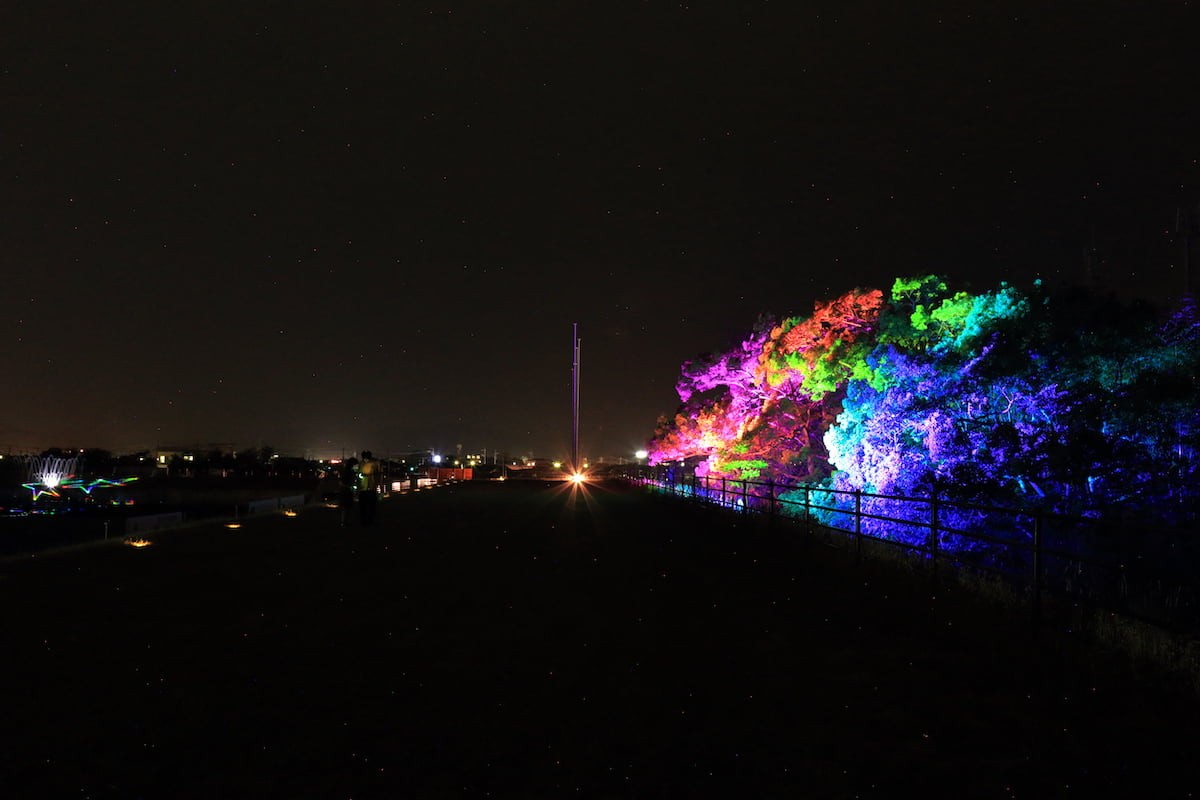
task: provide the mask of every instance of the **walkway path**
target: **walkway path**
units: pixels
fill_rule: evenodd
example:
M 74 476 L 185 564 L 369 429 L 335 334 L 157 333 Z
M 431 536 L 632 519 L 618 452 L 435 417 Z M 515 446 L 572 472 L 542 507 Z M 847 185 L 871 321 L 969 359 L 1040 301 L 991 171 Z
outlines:
M 0 565 L 0 680 L 6 691 L 0 715 L 0 784 L 6 797 L 136 798 L 648 798 L 1059 797 L 1121 796 L 1188 797 L 1200 787 L 1193 761 L 1200 721 L 1195 702 L 1158 692 L 1117 658 L 1077 653 L 1068 636 L 1033 639 L 1026 624 L 877 565 L 855 566 L 844 555 L 666 498 L 606 485 L 573 494 L 564 484 L 461 484 L 388 498 L 375 528 L 338 528 L 335 508 L 249 520 L 238 530 L 215 527 L 162 532 L 149 547 L 108 546 Z

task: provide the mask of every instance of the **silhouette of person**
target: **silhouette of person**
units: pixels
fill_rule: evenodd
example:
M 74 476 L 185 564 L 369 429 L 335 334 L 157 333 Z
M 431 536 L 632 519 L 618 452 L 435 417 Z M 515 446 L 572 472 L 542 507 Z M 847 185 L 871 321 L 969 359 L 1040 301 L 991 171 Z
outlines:
M 365 526 L 371 526 L 375 520 L 381 476 L 381 465 L 374 459 L 371 451 L 363 450 L 361 461 L 358 466 L 358 499 L 360 515 L 360 525 Z
M 339 471 L 338 484 L 339 493 L 338 499 L 340 526 L 345 527 L 349 521 L 354 502 L 357 483 L 357 460 L 353 457 L 344 461 Z

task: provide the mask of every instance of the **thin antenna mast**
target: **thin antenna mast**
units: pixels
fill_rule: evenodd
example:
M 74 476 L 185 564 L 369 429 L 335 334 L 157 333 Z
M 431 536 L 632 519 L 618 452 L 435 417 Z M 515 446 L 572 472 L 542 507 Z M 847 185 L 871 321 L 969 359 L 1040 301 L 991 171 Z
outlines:
M 580 378 L 580 340 L 577 334 L 578 324 L 573 322 L 572 347 L 572 439 L 571 467 L 574 472 L 579 470 L 579 396 Z

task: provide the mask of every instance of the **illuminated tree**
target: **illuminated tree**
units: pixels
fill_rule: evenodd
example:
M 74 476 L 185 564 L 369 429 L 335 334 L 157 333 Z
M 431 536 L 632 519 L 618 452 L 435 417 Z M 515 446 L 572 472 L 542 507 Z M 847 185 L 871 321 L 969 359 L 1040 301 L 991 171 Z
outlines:
M 896 279 L 886 303 L 880 290 L 856 289 L 830 301 L 815 303 L 812 315 L 785 319 L 776 326 L 761 318 L 750 336 L 729 351 L 685 363 L 677 387 L 683 405 L 673 418 L 661 420 L 650 447 L 652 463 L 702 456 L 698 473 L 734 477 L 821 481 L 822 486 L 887 495 L 927 495 L 936 489 L 943 496 L 1096 515 L 1141 509 L 1157 515 L 1191 513 L 1198 474 L 1195 455 L 1200 433 L 1200 396 L 1194 379 L 1200 364 L 1200 313 L 1187 298 L 1166 321 L 1152 307 L 1076 292 L 1048 293 L 1036 281 L 1027 292 L 1002 282 L 995 290 L 976 293 L 953 289 L 938 275 Z
M 883 303 L 879 290 L 855 290 L 827 303 L 817 303 L 810 318 L 792 318 L 777 326 L 761 317 L 750 337 L 726 353 L 712 354 L 685 363 L 676 388 L 684 407 L 671 420 L 661 420 L 649 448 L 651 464 L 703 455 L 709 459 L 701 472 L 741 477 L 784 474 L 810 478 L 826 471 L 822 434 L 836 413 L 837 397 L 831 397 L 855 370 Z

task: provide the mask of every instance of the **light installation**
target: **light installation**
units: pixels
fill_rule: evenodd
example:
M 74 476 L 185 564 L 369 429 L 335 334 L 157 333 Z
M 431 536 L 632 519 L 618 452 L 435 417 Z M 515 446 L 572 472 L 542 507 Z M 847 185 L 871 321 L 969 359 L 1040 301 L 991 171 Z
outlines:
M 43 496 L 61 498 L 63 492 L 70 490 L 78 490 L 89 496 L 97 488 L 121 487 L 135 481 L 137 477 L 131 477 L 113 480 L 102 478 L 83 479 L 76 477 L 75 472 L 79 461 L 78 456 L 63 457 L 59 456 L 36 456 L 27 458 L 27 473 L 30 480 L 21 485 L 31 491 L 33 503 Z
M 684 362 L 676 388 L 682 405 L 674 416 L 660 419 L 647 448 L 651 465 L 695 464 L 696 475 L 782 482 L 893 496 L 938 496 L 983 503 L 1007 503 L 1093 517 L 1135 513 L 1173 522 L 1195 514 L 1200 398 L 1195 378 L 1200 362 L 1200 313 L 1186 295 L 1170 313 L 1080 290 L 1050 293 L 1037 281 L 1025 291 L 1006 283 L 980 293 L 952 289 L 939 275 L 896 279 L 889 294 L 877 289 L 854 289 L 832 300 L 815 303 L 812 314 L 776 322 L 763 318 L 736 348 Z M 879 515 L 906 513 L 886 498 L 870 499 Z M 902 538 L 903 531 L 878 532 Z

